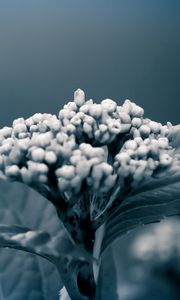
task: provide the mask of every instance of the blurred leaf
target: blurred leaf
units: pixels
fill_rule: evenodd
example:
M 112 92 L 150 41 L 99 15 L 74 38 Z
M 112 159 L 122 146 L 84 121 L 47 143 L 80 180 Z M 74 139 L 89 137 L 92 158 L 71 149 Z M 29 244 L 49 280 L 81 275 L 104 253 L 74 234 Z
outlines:
M 4 249 L 0 249 L 0 291 L 1 299 L 16 300 L 26 299 L 31 300 L 37 299 L 39 300 L 58 299 L 59 290 L 62 285 L 59 275 L 54 265 L 39 257 L 20 251 Z M 54 244 L 56 241 L 56 250 L 60 246 L 57 237 L 62 238 L 65 231 L 59 220 L 56 216 L 56 212 L 54 208 L 47 200 L 32 190 L 21 184 L 15 183 L 4 182 L 0 181 L 0 188 L 1 192 L 0 199 L 0 222 L 9 225 L 18 224 L 14 229 L 7 226 L 1 227 L 4 233 L 9 230 L 9 236 L 13 236 L 14 233 L 20 234 L 24 232 L 29 228 L 35 229 L 39 229 L 47 231 L 46 238 L 53 234 L 54 238 Z
M 47 232 L 40 231 L 33 231 L 25 227 L 21 226 L 13 225 L 15 226 L 9 225 L 0 224 L 0 247 L 5 247 L 22 250 L 34 254 L 36 254 L 49 260 L 52 262 L 58 259 L 63 256 L 71 255 L 74 250 L 74 246 L 71 240 L 63 237 L 58 234 L 52 238 Z M 60 248 L 62 244 L 62 249 Z

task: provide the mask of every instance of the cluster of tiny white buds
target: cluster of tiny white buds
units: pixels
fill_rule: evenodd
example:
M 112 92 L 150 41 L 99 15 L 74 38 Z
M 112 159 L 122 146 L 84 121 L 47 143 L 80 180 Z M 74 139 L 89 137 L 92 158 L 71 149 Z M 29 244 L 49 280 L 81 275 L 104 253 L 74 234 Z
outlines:
M 173 157 L 171 155 L 171 149 L 168 138 L 163 135 L 160 131 L 163 126 L 158 123 L 156 127 L 153 121 L 153 125 L 156 131 L 156 136 L 151 126 L 152 120 L 150 126 L 146 125 L 141 125 L 140 130 L 142 126 L 146 126 L 148 128 L 146 132 L 149 131 L 148 137 L 145 135 L 145 131 L 139 131 L 139 136 L 134 138 L 133 137 L 133 133 L 129 140 L 126 141 L 120 151 L 115 157 L 114 165 L 119 175 L 125 178 L 129 178 L 134 186 L 140 182 L 147 179 L 152 176 L 156 169 L 162 168 L 169 167 L 173 161 Z M 158 127 L 159 129 L 157 132 Z
M 80 193 L 84 181 L 89 189 L 100 193 L 108 192 L 119 182 L 119 178 L 124 179 L 128 178 L 131 185 L 133 186 L 146 179 L 152 176 L 157 169 L 171 166 L 173 158 L 170 151 L 168 135 L 172 126 L 169 122 L 164 126 L 157 122 L 144 118 L 144 110 L 139 106 L 129 100 L 125 100 L 122 106 L 118 106 L 116 102 L 110 99 L 102 100 L 100 104 L 93 103 L 92 99 L 86 101 L 84 92 L 79 89 L 74 93 L 74 100 L 66 104 L 59 113 L 58 118 L 54 115 L 37 113 L 27 119 L 20 118 L 14 121 L 11 127 L 5 127 L 0 130 L 0 174 L 2 178 L 21 181 L 29 185 L 38 184 L 49 185 L 50 175 L 53 172 L 57 187 L 60 192 Z M 114 143 L 117 149 L 117 153 L 111 153 L 110 146 Z

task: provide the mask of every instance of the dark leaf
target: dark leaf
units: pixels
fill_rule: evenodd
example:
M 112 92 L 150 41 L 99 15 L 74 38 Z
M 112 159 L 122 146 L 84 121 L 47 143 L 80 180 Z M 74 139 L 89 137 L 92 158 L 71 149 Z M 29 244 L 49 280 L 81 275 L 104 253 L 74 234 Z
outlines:
M 159 221 L 167 217 L 180 214 L 180 182 L 176 182 L 176 183 L 164 186 L 160 188 L 156 187 L 156 188 L 150 191 L 146 191 L 127 198 L 109 218 L 106 224 L 106 230 L 102 245 L 102 252 L 117 238 L 135 228 L 142 225 Z

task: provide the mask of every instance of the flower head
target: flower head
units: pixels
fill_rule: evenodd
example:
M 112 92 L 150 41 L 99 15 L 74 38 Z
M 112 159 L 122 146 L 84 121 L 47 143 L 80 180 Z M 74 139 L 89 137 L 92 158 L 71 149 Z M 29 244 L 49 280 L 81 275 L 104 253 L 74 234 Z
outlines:
M 14 121 L 11 127 L 5 127 L 0 130 L 0 167 L 1 177 L 13 180 L 21 181 L 29 185 L 49 185 L 50 176 L 60 192 L 79 193 L 84 182 L 90 191 L 109 192 L 114 186 L 120 182 L 123 187 L 125 181 L 128 181 L 129 186 L 133 187 L 153 176 L 158 169 L 170 167 L 174 159 L 171 145 L 170 147 L 169 133 L 172 127 L 170 123 L 163 125 L 146 118 L 144 118 L 144 110 L 134 103 L 126 99 L 122 106 L 118 106 L 116 102 L 110 99 L 102 100 L 100 104 L 93 103 L 93 100 L 85 100 L 85 95 L 83 91 L 79 89 L 74 93 L 74 100 L 66 104 L 60 111 L 57 118 L 56 115 L 36 113 L 31 117 L 27 119 L 20 118 Z

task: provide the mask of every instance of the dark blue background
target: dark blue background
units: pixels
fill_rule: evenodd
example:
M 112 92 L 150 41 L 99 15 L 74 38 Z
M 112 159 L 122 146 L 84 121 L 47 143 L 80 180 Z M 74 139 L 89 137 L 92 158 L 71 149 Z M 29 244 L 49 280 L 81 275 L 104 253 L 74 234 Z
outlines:
M 0 0 L 0 120 L 0 126 L 10 125 L 14 118 L 21 116 L 26 117 L 38 111 L 56 113 L 66 101 L 71 99 L 74 90 L 79 87 L 85 90 L 88 98 L 92 98 L 98 102 L 104 98 L 112 98 L 120 103 L 126 98 L 132 99 L 145 108 L 146 115 L 162 122 L 170 120 L 174 123 L 180 123 L 180 0 L 174 0 L 52 0 Z

